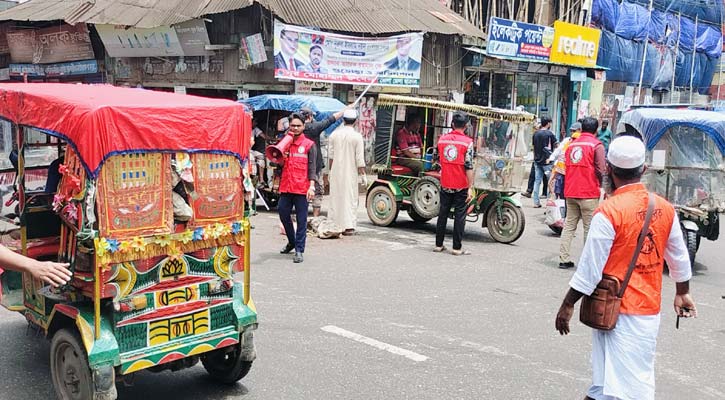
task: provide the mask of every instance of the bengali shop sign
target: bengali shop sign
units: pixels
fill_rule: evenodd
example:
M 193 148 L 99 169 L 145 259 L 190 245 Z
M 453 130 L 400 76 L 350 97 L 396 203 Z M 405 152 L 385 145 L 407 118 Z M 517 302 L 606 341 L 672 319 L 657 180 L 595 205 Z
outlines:
M 499 18 L 491 17 L 489 25 L 489 31 L 486 51 L 488 55 L 493 56 L 527 60 L 548 61 L 554 37 L 554 28 L 531 24 Z
M 411 33 L 384 38 L 366 37 L 357 37 L 319 31 L 275 21 L 274 49 L 275 77 L 283 79 L 352 84 L 366 84 L 378 76 L 377 85 L 384 86 L 419 87 L 422 56 L 423 33 Z
M 94 59 L 94 54 L 88 29 L 86 24 L 78 24 L 74 26 L 64 24 L 60 26 L 38 29 L 16 29 L 7 33 L 7 42 L 13 63 L 49 64 L 80 60 Z

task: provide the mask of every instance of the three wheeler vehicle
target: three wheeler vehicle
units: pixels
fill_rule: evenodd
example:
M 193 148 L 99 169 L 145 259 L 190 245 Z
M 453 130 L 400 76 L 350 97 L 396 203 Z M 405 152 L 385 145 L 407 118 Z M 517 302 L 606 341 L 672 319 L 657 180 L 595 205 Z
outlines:
M 523 159 L 528 149 L 526 135 L 530 134 L 535 115 L 520 111 L 504 110 L 407 96 L 379 94 L 378 101 L 375 147 L 376 164 L 372 166 L 372 171 L 378 175 L 376 180 L 368 187 L 366 201 L 367 214 L 374 225 L 387 226 L 393 224 L 401 210 L 405 210 L 414 221 L 425 222 L 437 216 L 439 212 L 440 173 L 438 164 L 433 161 L 436 140 L 450 129 L 446 119 L 452 111 L 465 111 L 470 117 L 469 135 L 473 137 L 476 154 L 474 161 L 475 176 L 474 185 L 475 194 L 467 209 L 469 222 L 477 222 L 480 217 L 494 240 L 501 243 L 512 243 L 522 235 L 525 227 L 525 218 L 519 199 L 514 196 L 520 189 L 524 174 Z M 422 171 L 416 175 L 410 167 L 399 164 L 400 152 L 394 151 L 397 141 L 396 135 L 410 114 L 415 114 L 422 122 Z
M 5 271 L 2 275 L 2 305 L 25 316 L 30 325 L 50 339 L 50 371 L 58 399 L 116 399 L 116 380 L 127 382 L 133 373 L 143 370 L 157 371 L 183 369 L 200 361 L 211 376 L 222 383 L 233 383 L 246 376 L 256 356 L 252 335 L 257 326 L 257 313 L 250 295 L 250 226 L 245 217 L 241 170 L 248 157 L 251 119 L 239 104 L 231 101 L 100 85 L 18 84 L 0 84 L 0 116 L 11 123 L 18 156 L 17 185 L 19 223 L 5 218 L 2 244 L 30 257 L 69 263 L 73 279 L 63 287 L 51 288 L 28 274 Z M 65 156 L 55 165 L 60 184 L 37 193 L 26 188 L 26 157 L 36 146 L 59 146 L 66 144 Z M 28 143 L 29 131 L 47 136 L 46 142 Z M 243 272 L 243 282 L 236 281 L 235 272 Z
M 333 98 L 311 95 L 296 95 L 266 94 L 240 100 L 241 103 L 251 108 L 258 125 L 270 140 L 266 142 L 266 146 L 275 145 L 278 141 L 277 121 L 304 107 L 311 109 L 315 114 L 315 120 L 322 120 L 343 109 L 345 105 L 338 100 Z M 256 173 L 257 180 L 255 184 L 258 195 L 267 207 L 276 207 L 279 197 L 279 186 L 281 179 L 281 167 L 265 157 L 266 166 L 265 171 L 265 178 Z M 339 123 L 339 122 L 327 128 L 325 132 L 329 135 Z
M 714 241 L 719 237 L 720 215 L 725 209 L 725 115 L 716 112 L 691 109 L 639 108 L 624 113 L 618 127 L 618 133 L 638 136 L 645 142 L 647 150 L 647 168 L 643 180 L 649 189 L 670 201 L 676 208 L 691 261 L 693 263 L 702 237 Z

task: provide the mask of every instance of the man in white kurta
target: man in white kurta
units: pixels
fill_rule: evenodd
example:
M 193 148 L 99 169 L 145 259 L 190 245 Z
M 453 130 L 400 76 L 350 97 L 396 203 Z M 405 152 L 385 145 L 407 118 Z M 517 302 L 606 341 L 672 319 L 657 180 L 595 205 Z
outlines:
M 660 319 L 660 307 L 662 260 L 667 262 L 671 278 L 676 282 L 677 292 L 674 303 L 675 312 L 684 317 L 696 316 L 694 301 L 689 294 L 690 264 L 677 216 L 672 206 L 663 199 L 658 198 L 649 233 L 639 254 L 632 278 L 626 289 L 616 327 L 611 331 L 593 330 L 592 357 L 592 384 L 587 393 L 587 399 L 606 400 L 653 400 L 655 392 L 654 358 Z M 598 208 L 592 220 L 588 237 L 575 273 L 569 283 L 570 289 L 557 315 L 556 328 L 562 334 L 568 334 L 574 304 L 584 295 L 591 295 L 605 272 L 619 277 L 628 267 L 639 232 L 643 222 L 635 222 L 647 207 L 647 191 L 639 181 L 644 169 L 645 147 L 638 139 L 628 137 L 614 139 L 607 158 L 610 181 L 616 188 L 613 196 Z
M 328 151 L 330 170 L 330 202 L 328 218 L 340 228 L 344 230 L 343 234 L 349 235 L 353 233 L 357 222 L 357 209 L 359 200 L 358 185 L 359 176 L 366 180 L 365 174 L 364 143 L 362 135 L 353 127 L 357 118 L 357 112 L 353 109 L 347 109 L 343 115 L 343 125 L 337 129 L 331 134 L 328 145 Z

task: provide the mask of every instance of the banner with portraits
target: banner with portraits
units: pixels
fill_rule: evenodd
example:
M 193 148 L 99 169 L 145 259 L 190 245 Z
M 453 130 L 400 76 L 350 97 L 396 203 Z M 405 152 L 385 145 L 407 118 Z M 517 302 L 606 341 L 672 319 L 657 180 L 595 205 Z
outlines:
M 376 85 L 385 86 L 419 87 L 422 56 L 423 33 L 411 33 L 388 37 L 356 37 L 320 31 L 274 21 L 274 51 L 275 77 L 281 79 L 312 81 L 363 85 L 371 82 L 377 78 Z

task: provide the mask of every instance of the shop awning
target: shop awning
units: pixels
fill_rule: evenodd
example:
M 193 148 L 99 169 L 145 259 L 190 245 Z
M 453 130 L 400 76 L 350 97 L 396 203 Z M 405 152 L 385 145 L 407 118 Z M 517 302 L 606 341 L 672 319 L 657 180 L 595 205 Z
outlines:
M 592 68 L 588 68 L 579 66 L 562 64 L 543 60 L 530 59 L 514 57 L 504 57 L 492 55 L 487 54 L 485 49 L 469 46 L 471 47 L 463 47 L 465 50 L 480 54 L 488 57 L 506 61 L 514 61 L 540 64 L 556 66 L 562 67 L 583 69 L 602 70 L 608 70 L 609 68 L 601 66 L 597 66 Z

